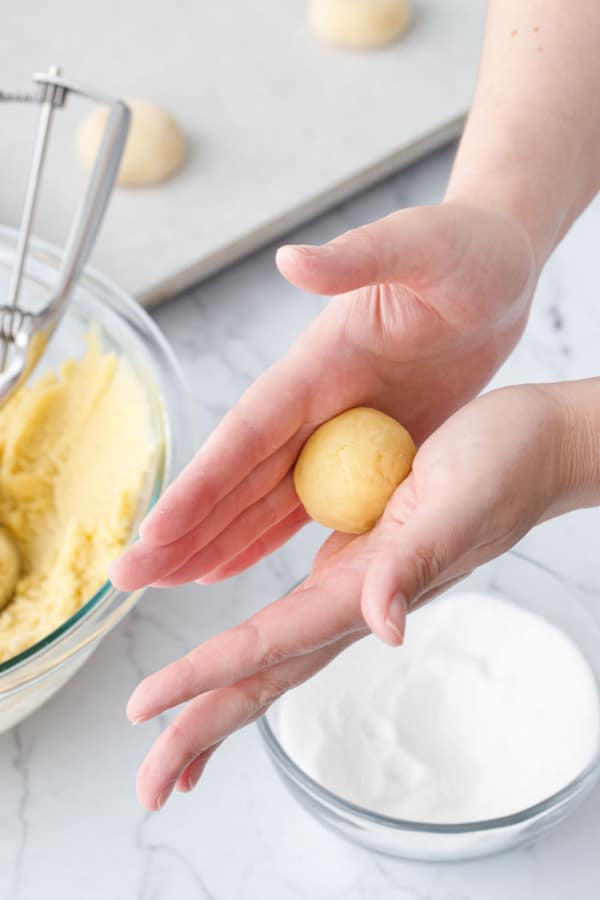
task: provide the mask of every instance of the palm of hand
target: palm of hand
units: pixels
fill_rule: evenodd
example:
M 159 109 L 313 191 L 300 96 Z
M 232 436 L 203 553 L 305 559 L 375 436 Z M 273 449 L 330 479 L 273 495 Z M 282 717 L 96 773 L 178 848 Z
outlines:
M 291 252 L 279 264 L 290 281 L 318 292 L 340 292 L 285 357 L 251 387 L 161 501 L 142 531 L 142 539 L 117 565 L 112 578 L 123 587 L 134 588 L 152 582 L 169 586 L 194 579 L 212 581 L 237 573 L 286 541 L 307 520 L 293 489 L 290 470 L 303 443 L 314 428 L 344 409 L 358 405 L 372 405 L 401 420 L 419 443 L 449 415 L 481 389 L 516 343 L 524 327 L 535 280 L 531 250 L 520 228 L 503 217 L 480 210 L 448 206 L 407 210 L 333 241 L 331 252 Z
M 461 216 L 447 217 L 447 210 L 433 209 L 407 211 L 424 214 L 423 231 L 428 227 L 427 220 L 443 219 L 440 227 L 431 233 L 421 253 L 428 258 L 418 261 L 406 281 L 392 281 L 362 288 L 335 298 L 308 336 L 314 354 L 319 354 L 323 381 L 316 395 L 312 421 L 319 422 L 348 407 L 362 403 L 379 408 L 403 422 L 419 443 L 460 406 L 478 393 L 515 346 L 525 325 L 535 280 L 531 252 L 517 229 L 505 220 L 476 210 L 461 211 Z

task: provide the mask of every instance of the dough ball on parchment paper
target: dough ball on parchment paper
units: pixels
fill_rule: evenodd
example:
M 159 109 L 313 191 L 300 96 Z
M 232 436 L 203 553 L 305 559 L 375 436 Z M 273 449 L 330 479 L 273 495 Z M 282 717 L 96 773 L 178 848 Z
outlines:
M 118 176 L 117 183 L 123 186 L 147 186 L 162 182 L 173 176 L 181 167 L 185 158 L 185 140 L 181 129 L 167 110 L 152 101 L 136 98 L 127 98 L 126 102 L 132 113 L 131 123 Z M 107 107 L 96 107 L 82 122 L 76 135 L 76 147 L 78 159 L 85 170 L 89 172 L 95 160 L 108 115 Z
M 410 0 L 309 0 L 308 15 L 310 25 L 319 37 L 330 43 L 357 49 L 373 48 L 385 45 L 399 38 L 408 29 L 411 19 L 411 9 Z

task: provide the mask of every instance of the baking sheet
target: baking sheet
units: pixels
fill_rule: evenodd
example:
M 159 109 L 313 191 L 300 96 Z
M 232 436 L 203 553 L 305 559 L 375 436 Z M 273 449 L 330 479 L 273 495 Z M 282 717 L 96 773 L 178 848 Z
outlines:
M 31 73 L 57 62 L 67 76 L 114 94 L 148 97 L 167 106 L 181 123 L 190 144 L 187 166 L 173 181 L 152 189 L 119 189 L 114 197 L 91 261 L 148 305 L 193 283 L 459 134 L 476 76 L 486 0 L 415 0 L 414 25 L 402 41 L 382 50 L 361 52 L 332 48 L 318 41 L 307 28 L 305 0 L 139 0 L 92 2 L 61 0 L 41 5 L 38 0 L 21 0 L 4 8 L 0 45 L 3 89 L 27 88 Z M 61 245 L 85 181 L 76 164 L 73 147 L 74 130 L 88 106 L 74 97 L 57 116 L 42 203 L 35 228 L 36 234 Z M 0 222 L 18 224 L 35 125 L 35 109 L 2 104 Z

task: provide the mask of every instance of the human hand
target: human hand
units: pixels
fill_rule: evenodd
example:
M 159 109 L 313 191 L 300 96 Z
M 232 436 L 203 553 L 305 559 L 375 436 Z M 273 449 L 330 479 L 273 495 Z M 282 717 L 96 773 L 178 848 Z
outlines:
M 404 423 L 418 443 L 482 388 L 515 345 L 525 325 L 536 276 L 531 247 L 522 227 L 503 215 L 463 205 L 445 205 L 404 210 L 346 234 L 322 247 L 282 247 L 276 261 L 284 276 L 301 288 L 323 294 L 338 294 L 286 356 L 253 384 L 170 488 L 140 528 L 141 538 L 110 570 L 115 585 L 129 591 L 151 583 L 167 587 L 192 580 L 215 581 L 236 574 L 281 545 L 308 520 L 294 490 L 291 471 L 304 441 L 319 424 L 351 406 L 364 405 L 376 407 Z
M 137 784 L 140 801 L 152 810 L 160 807 L 174 787 L 189 791 L 199 778 L 211 754 L 229 734 L 260 716 L 279 695 L 310 677 L 348 645 L 371 630 L 391 645 L 402 643 L 406 613 L 456 582 L 476 567 L 508 549 L 537 522 L 580 504 L 594 483 L 594 501 L 600 501 L 597 435 L 574 425 L 570 399 L 565 400 L 563 386 L 527 386 L 491 392 L 465 406 L 436 431 L 418 451 L 410 476 L 396 489 L 380 521 L 370 533 L 356 537 L 335 533 L 324 545 L 307 580 L 291 594 L 270 605 L 240 625 L 213 638 L 142 682 L 129 700 L 128 715 L 134 721 L 145 721 L 185 701 L 187 706 L 157 740 L 139 771 Z M 600 408 L 600 383 L 588 386 L 589 410 Z

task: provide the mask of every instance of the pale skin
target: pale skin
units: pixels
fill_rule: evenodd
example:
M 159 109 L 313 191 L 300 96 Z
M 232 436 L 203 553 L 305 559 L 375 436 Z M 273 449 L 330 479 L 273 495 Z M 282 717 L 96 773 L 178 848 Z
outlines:
M 120 588 L 217 581 L 238 573 L 281 545 L 307 521 L 293 489 L 290 470 L 303 443 L 317 425 L 353 405 L 371 405 L 401 420 L 420 445 L 411 476 L 396 490 L 374 531 L 357 538 L 334 533 L 321 550 L 308 580 L 298 589 L 143 681 L 129 700 L 128 716 L 142 722 L 182 702 L 188 704 L 152 747 L 138 774 L 138 798 L 149 809 L 160 808 L 174 787 L 189 791 L 197 782 L 210 755 L 229 734 L 256 718 L 284 691 L 313 675 L 346 646 L 371 630 L 392 645 L 403 642 L 406 612 L 512 545 L 536 523 L 577 506 L 600 503 L 600 381 L 504 389 L 472 401 L 514 347 L 525 326 L 537 278 L 549 254 L 596 191 L 600 180 L 600 121 L 595 104 L 600 92 L 600 5 L 582 2 L 566 7 L 557 0 L 497 0 L 491 3 L 480 78 L 474 105 L 442 205 L 404 210 L 341 236 L 322 247 L 283 247 L 276 261 L 284 277 L 303 289 L 334 296 L 328 307 L 280 362 L 250 387 L 142 525 L 141 540 L 113 566 L 112 578 Z

